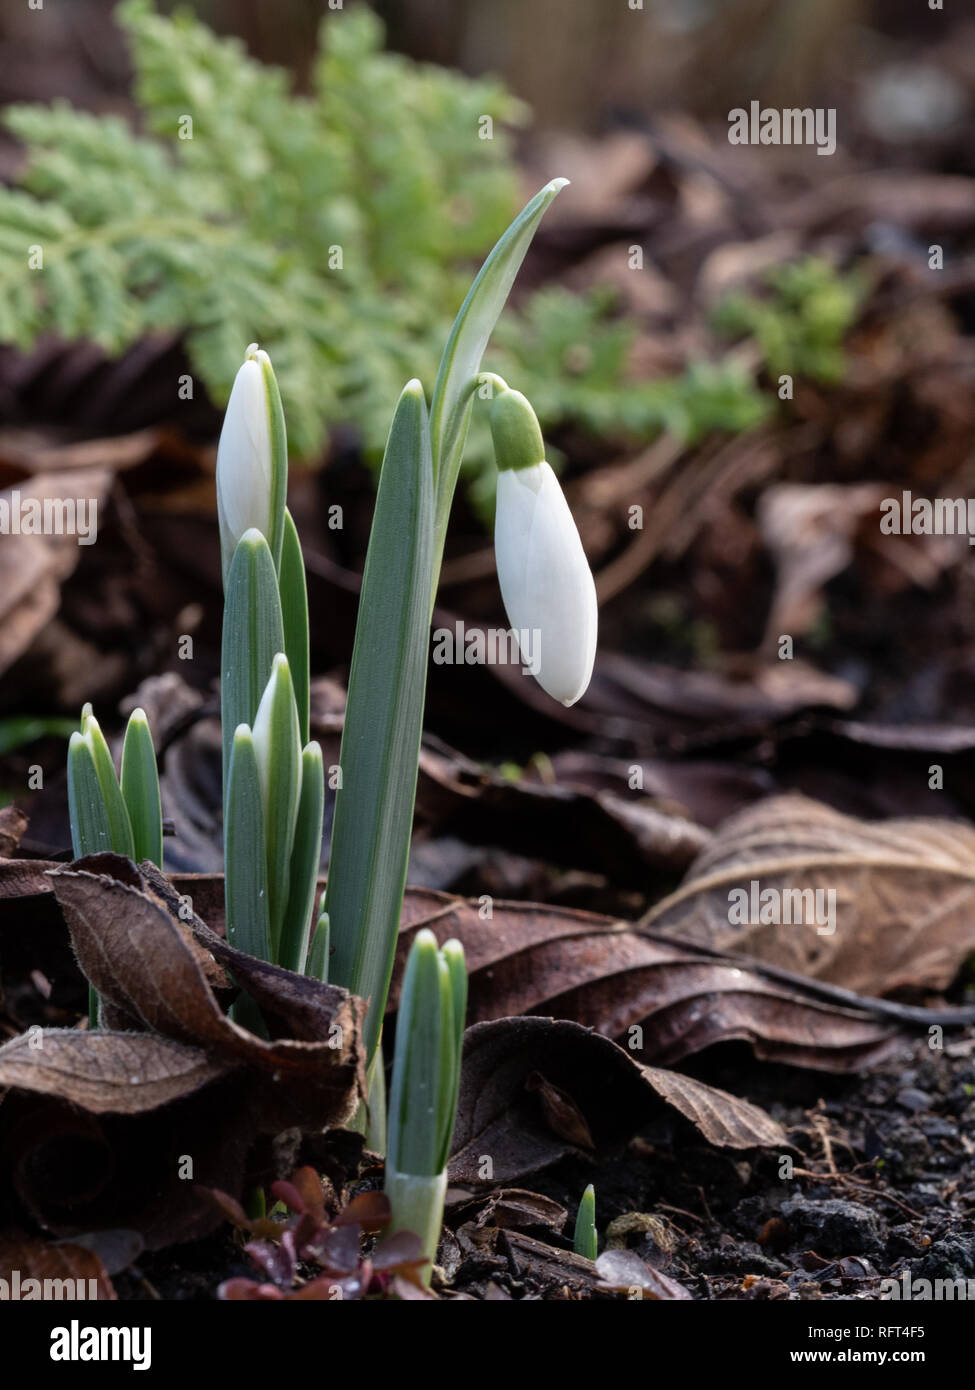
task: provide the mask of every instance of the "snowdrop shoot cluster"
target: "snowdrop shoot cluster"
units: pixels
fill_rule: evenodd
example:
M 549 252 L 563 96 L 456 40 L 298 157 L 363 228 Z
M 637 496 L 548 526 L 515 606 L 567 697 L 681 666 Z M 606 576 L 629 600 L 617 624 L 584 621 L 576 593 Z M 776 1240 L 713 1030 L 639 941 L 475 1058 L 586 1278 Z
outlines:
M 566 180 L 555 179 L 541 189 L 502 235 L 470 288 L 449 335 L 429 406 L 420 380 L 407 381 L 393 413 L 379 478 L 359 602 L 335 794 L 327 886 L 315 908 L 323 842 L 324 772 L 321 748 L 310 736 L 309 618 L 304 563 L 298 533 L 286 505 L 288 466 L 285 417 L 270 357 L 255 344 L 249 345 L 230 394 L 217 452 L 216 483 L 224 598 L 221 662 L 225 914 L 228 941 L 249 955 L 341 987 L 366 1002 L 362 1042 L 369 1095 L 351 1120 L 381 1150 L 385 1132 L 383 1023 L 398 941 L 412 829 L 429 653 L 429 630 L 447 524 L 486 346 L 537 225 Z M 500 586 L 512 626 L 537 632 L 541 643 L 540 685 L 567 706 L 582 696 L 591 676 L 596 638 L 596 594 L 579 535 L 544 450 L 537 420 L 527 400 L 501 385 L 490 410 L 499 471 L 496 546 Z M 430 1275 L 442 1219 L 447 1163 L 457 1104 L 466 999 L 466 970 L 462 945 L 420 932 L 409 955 L 399 1010 L 390 1100 L 387 1187 L 395 1220 L 421 1237 Z M 120 780 L 89 708 L 68 752 L 70 806 L 75 856 L 105 848 L 162 863 L 162 822 L 152 737 L 141 710 L 129 722 Z M 241 991 L 232 1008 L 236 1023 L 267 1036 L 258 1004 Z
M 547 693 L 569 707 L 588 689 L 594 663 L 598 620 L 595 585 L 574 520 L 554 471 L 545 459 L 542 435 L 530 401 L 496 378 L 490 379 L 501 386 L 490 407 L 490 422 L 498 470 L 495 530 L 495 554 L 500 587 L 509 622 L 515 633 L 537 633 L 535 658 L 540 664 L 535 678 Z

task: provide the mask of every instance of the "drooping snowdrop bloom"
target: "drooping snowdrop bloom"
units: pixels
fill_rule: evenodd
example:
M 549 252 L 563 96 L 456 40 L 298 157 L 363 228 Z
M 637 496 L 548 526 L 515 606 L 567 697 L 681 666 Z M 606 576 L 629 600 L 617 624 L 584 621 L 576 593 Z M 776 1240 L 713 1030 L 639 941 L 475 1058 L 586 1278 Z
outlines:
M 506 613 L 516 635 L 524 662 L 546 692 L 568 707 L 575 703 L 589 686 L 594 662 L 598 621 L 595 585 L 575 523 L 557 478 L 545 458 L 542 438 L 533 409 L 522 393 L 503 389 L 492 402 L 490 417 L 498 468 L 495 531 L 496 566 Z
M 287 479 L 287 454 L 280 397 L 268 354 L 252 343 L 236 376 L 227 407 L 217 451 L 216 480 L 223 573 L 225 582 L 237 543 L 247 530 L 254 527 L 266 538 L 277 564 L 280 558 Z

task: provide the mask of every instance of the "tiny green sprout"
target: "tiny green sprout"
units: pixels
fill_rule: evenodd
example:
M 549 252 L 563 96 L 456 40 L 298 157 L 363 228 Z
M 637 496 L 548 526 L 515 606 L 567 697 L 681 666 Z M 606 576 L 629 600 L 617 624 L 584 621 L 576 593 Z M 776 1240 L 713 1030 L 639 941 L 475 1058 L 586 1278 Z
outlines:
M 457 1106 L 467 982 L 463 948 L 453 940 L 440 949 L 433 933 L 423 928 L 415 937 L 407 961 L 400 1002 L 389 1104 L 385 1188 L 392 1210 L 390 1230 L 408 1229 L 420 1237 L 422 1249 L 427 1259 L 423 1277 L 428 1284 L 441 1230 L 449 1153 Z
M 598 1251 L 597 1234 L 595 1222 L 595 1193 L 593 1184 L 589 1184 L 584 1191 L 579 1206 L 575 1223 L 573 1248 L 576 1254 L 594 1261 Z
M 148 723 L 143 709 L 134 710 L 128 722 L 123 747 L 121 785 L 107 744 L 90 703 L 83 706 L 80 729 L 70 736 L 67 760 L 69 815 L 74 858 L 109 850 L 137 861 L 148 859 L 162 868 L 162 818 L 157 765 Z M 98 1006 L 97 993 L 89 986 L 89 1026 L 97 1026 Z
M 123 745 L 120 784 L 132 829 L 135 861 L 149 860 L 161 870 L 163 862 L 163 833 L 160 791 L 157 764 L 147 717 L 140 707 L 131 713 L 127 726 Z
M 307 974 L 324 982 L 328 982 L 330 943 L 330 925 L 328 913 L 325 909 L 325 893 L 321 894 L 318 916 L 312 936 L 307 968 Z

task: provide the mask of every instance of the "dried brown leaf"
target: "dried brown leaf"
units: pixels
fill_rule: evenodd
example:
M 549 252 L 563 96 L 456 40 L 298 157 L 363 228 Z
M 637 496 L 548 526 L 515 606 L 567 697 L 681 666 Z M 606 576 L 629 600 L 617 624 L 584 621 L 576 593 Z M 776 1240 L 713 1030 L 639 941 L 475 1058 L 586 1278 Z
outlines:
M 570 1100 L 583 1117 L 597 1152 L 624 1143 L 648 1119 L 661 1099 L 692 1122 L 710 1143 L 733 1148 L 788 1146 L 782 1127 L 756 1106 L 689 1078 L 644 1067 L 613 1042 L 571 1022 L 525 1016 L 475 1025 L 466 1032 L 460 1094 L 449 1173 L 453 1183 L 511 1182 L 548 1165 L 570 1152 L 584 1157 L 587 1152 L 553 1127 L 537 1092 L 528 1083 L 532 1073 L 541 1073 Z M 483 1162 L 491 1158 L 490 1177 Z
M 730 818 L 696 862 L 679 890 L 657 905 L 644 919 L 647 926 L 685 946 L 703 945 L 750 956 L 779 967 L 869 995 L 881 995 L 905 987 L 945 989 L 975 946 L 975 831 L 965 824 L 933 819 L 901 819 L 872 823 L 846 816 L 803 796 L 771 798 Z M 743 889 L 751 897 L 752 882 L 765 889 L 835 892 L 835 932 L 820 932 L 813 921 L 793 925 L 729 922 L 729 892 Z
M 218 1059 L 208 1058 L 203 1050 L 144 1033 L 119 1034 L 70 1030 L 40 1030 L 16 1037 L 0 1048 L 0 1088 L 15 1088 L 58 1098 L 91 1113 L 136 1114 L 162 1106 L 188 1095 L 226 1073 L 226 1065 Z
M 93 1283 L 98 1300 L 109 1301 L 117 1299 L 117 1295 L 100 1257 L 94 1250 L 70 1243 L 53 1244 L 19 1232 L 9 1232 L 0 1238 L 0 1279 L 6 1281 L 17 1280 L 19 1285 L 18 1298 L 65 1298 L 68 1287 L 63 1281 L 71 1281 L 72 1297 L 79 1280 L 83 1283 L 87 1295 Z M 40 1281 L 38 1285 L 27 1285 L 28 1280 Z

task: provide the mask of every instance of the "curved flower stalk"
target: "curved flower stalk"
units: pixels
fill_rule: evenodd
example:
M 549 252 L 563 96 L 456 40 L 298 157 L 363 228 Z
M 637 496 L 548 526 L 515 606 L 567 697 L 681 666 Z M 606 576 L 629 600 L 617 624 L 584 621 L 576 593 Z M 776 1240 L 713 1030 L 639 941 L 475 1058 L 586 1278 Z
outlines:
M 442 1224 L 449 1152 L 456 1114 L 467 991 L 467 976 L 463 948 L 457 940 L 448 941 L 441 950 L 432 931 L 420 929 L 410 949 L 402 987 L 389 1103 L 385 1190 L 391 1205 L 390 1231 L 405 1229 L 419 1235 L 426 1260 L 422 1276 L 428 1285 Z
M 544 690 L 567 707 L 575 703 L 588 688 L 594 663 L 598 622 L 595 585 L 575 523 L 556 476 L 544 456 L 544 446 L 537 419 L 528 400 L 496 378 L 490 378 L 502 387 L 491 403 L 490 422 L 498 469 L 495 529 L 496 564 L 505 610 L 527 664 Z

